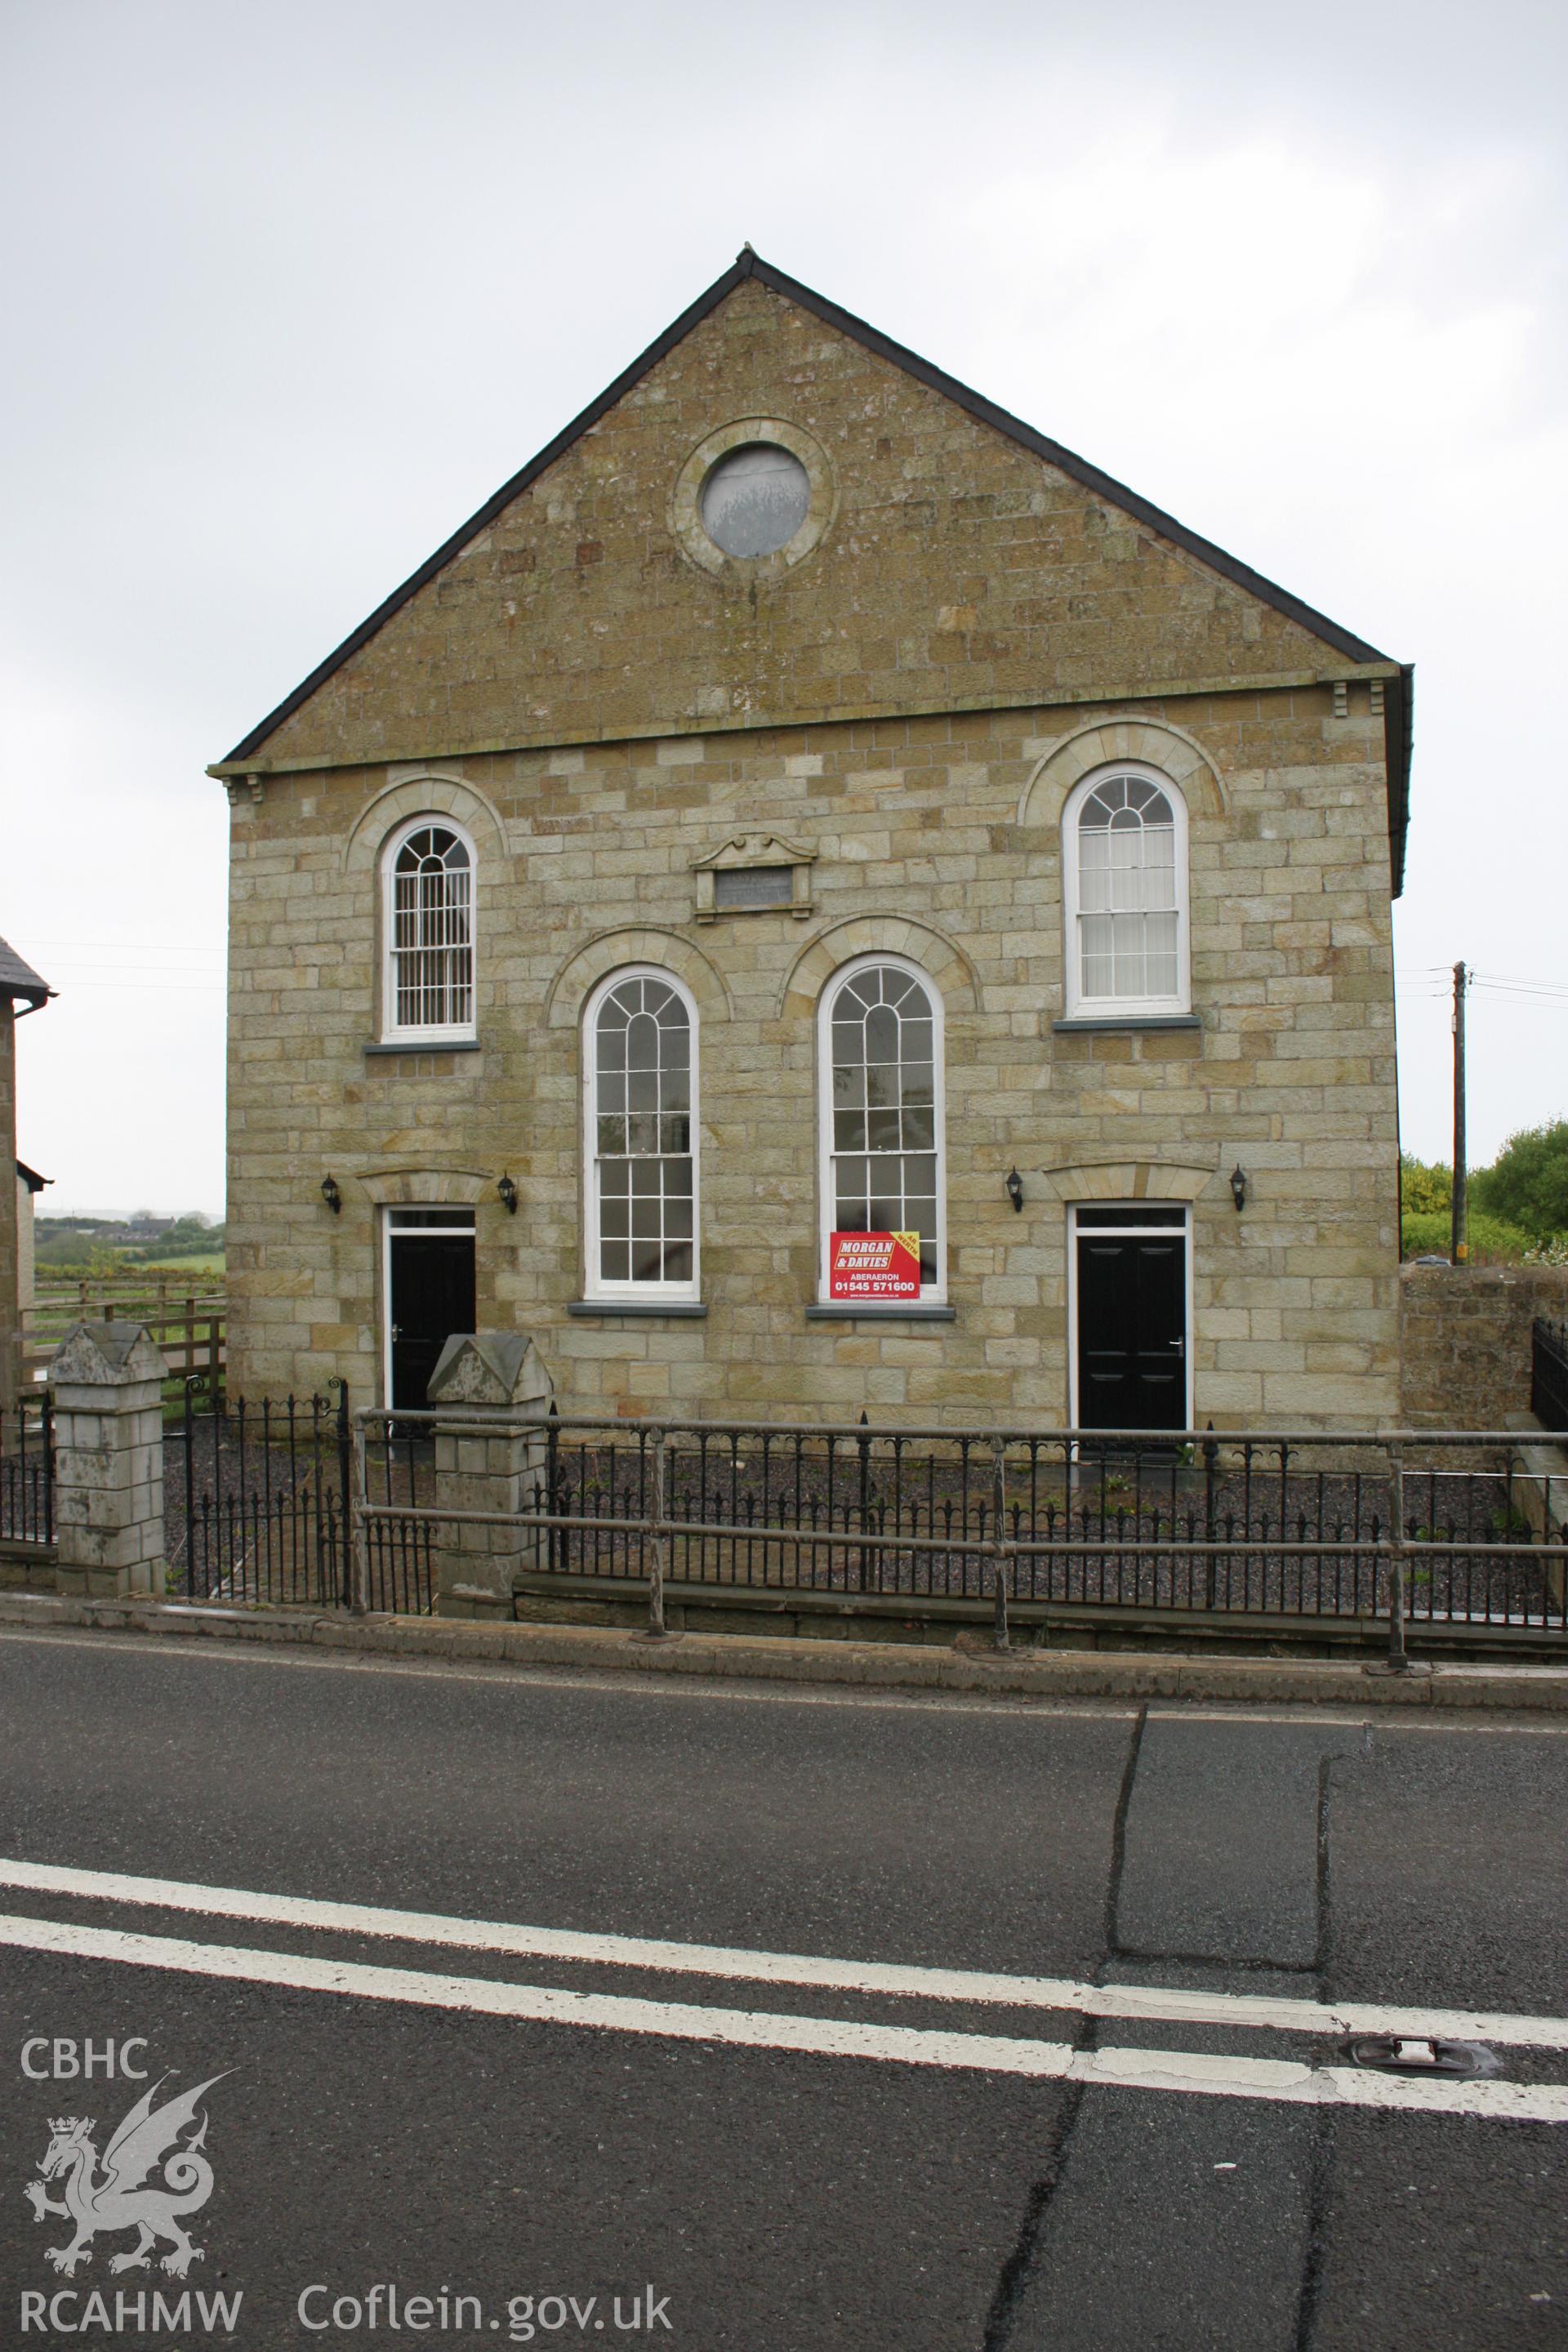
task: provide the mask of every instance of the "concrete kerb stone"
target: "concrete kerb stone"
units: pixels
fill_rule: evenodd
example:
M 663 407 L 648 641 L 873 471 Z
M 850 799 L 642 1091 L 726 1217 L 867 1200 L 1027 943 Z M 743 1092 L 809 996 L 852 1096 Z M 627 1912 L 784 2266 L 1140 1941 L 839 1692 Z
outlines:
M 1483 1710 L 1568 1715 L 1568 1666 L 1438 1665 L 1412 1676 L 1370 1674 L 1360 1665 L 1321 1661 L 1223 1659 L 1126 1653 L 1010 1653 L 993 1659 L 955 1651 L 780 1637 L 687 1634 L 656 1644 L 619 1630 L 263 1610 L 0 1592 L 0 1625 L 223 1641 L 392 1657 L 425 1657 L 517 1666 L 643 1673 L 792 1684 L 1013 1696 L 1022 1699 L 1181 1700 L 1237 1704 Z

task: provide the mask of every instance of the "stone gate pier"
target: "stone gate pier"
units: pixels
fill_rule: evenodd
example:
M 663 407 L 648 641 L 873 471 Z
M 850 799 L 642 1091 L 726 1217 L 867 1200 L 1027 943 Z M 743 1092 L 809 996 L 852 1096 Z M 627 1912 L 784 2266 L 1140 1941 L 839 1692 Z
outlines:
M 544 1480 L 547 1440 L 543 1418 L 552 1396 L 552 1378 L 531 1339 L 523 1333 L 455 1335 L 447 1339 L 427 1387 L 428 1402 L 435 1412 L 436 1498 L 437 1510 L 512 1515 L 531 1507 L 534 1485 Z M 540 1530 L 513 1526 L 459 1524 L 438 1522 L 432 1559 L 435 1609 L 441 1615 L 477 1618 L 510 1617 L 514 1575 L 539 1564 Z
M 140 1324 L 128 1321 L 81 1321 L 70 1327 L 53 1360 L 49 1377 L 54 1393 L 56 1586 L 61 1595 L 94 1599 L 164 1595 L 164 1558 L 162 1388 L 167 1370 L 163 1356 Z

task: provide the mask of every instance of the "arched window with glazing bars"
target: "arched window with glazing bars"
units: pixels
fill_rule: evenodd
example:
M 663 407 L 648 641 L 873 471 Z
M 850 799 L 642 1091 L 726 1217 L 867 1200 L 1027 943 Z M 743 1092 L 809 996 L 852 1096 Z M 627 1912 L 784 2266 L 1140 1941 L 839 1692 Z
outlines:
M 828 1298 L 828 1268 L 832 1233 L 915 1233 L 919 1238 L 921 1303 L 942 1303 L 945 1297 L 945 1187 L 943 1129 L 942 1005 L 927 973 L 900 959 L 874 956 L 846 966 L 824 991 L 820 1031 L 823 1157 L 820 1296 Z
M 588 1219 L 587 1291 L 590 1297 L 630 1295 L 694 1300 L 699 1295 L 697 1008 L 683 986 L 665 971 L 648 969 L 616 974 L 596 992 L 584 1012 Z
M 451 824 L 422 818 L 402 828 L 388 845 L 384 863 L 384 1036 L 394 1041 L 407 1037 L 429 1043 L 471 1039 L 475 1033 L 474 853 L 467 835 Z
M 1190 1009 L 1186 805 L 1173 782 L 1154 771 L 1121 767 L 1086 778 L 1069 799 L 1064 815 L 1064 900 L 1068 924 L 1066 1008 L 1068 1015 L 1181 1014 Z

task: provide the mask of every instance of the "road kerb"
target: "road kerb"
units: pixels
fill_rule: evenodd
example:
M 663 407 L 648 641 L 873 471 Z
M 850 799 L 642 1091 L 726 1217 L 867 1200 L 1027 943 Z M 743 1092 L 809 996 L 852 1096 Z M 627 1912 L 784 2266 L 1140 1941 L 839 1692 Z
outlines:
M 1371 1674 L 1360 1663 L 1054 1649 L 984 1655 L 947 1647 L 686 1633 L 679 1641 L 649 1644 L 619 1629 L 530 1623 L 495 1625 L 464 1621 L 116 1601 L 89 1601 L 12 1591 L 0 1593 L 0 1624 L 290 1646 L 397 1657 L 427 1657 L 522 1665 L 1047 1698 L 1182 1699 L 1246 1703 L 1478 1708 L 1568 1713 L 1568 1665 L 1441 1664 L 1410 1676 Z

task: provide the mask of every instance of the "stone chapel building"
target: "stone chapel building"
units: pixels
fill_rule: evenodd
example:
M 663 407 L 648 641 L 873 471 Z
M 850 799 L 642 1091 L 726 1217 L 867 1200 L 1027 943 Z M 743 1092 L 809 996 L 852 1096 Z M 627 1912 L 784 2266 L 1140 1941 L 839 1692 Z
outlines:
M 416 1405 L 448 1331 L 531 1334 L 564 1412 L 1161 1428 L 1377 1422 L 1397 1418 L 1397 1155 L 1391 900 L 1400 888 L 1407 805 L 1411 671 L 750 250 L 216 767 L 232 800 L 228 1204 L 231 1381 L 249 1393 L 310 1392 L 341 1375 L 353 1402 Z M 898 1235 L 896 1272 L 855 1284 L 844 1236 Z

